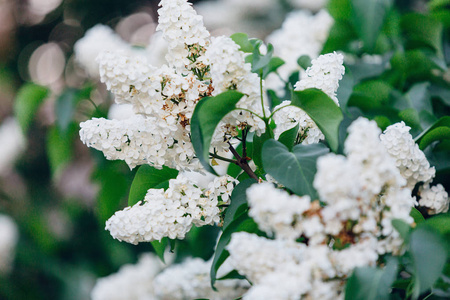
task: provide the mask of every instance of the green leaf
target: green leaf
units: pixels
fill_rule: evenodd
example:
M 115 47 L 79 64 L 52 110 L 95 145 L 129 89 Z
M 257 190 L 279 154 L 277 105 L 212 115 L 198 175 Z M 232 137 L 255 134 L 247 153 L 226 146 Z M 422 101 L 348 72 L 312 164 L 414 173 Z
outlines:
M 209 150 L 212 138 L 216 127 L 225 115 L 237 108 L 235 106 L 244 95 L 234 90 L 230 90 L 213 97 L 208 97 L 201 100 L 197 103 L 191 121 L 191 139 L 196 155 L 206 170 L 214 174 L 216 173 L 209 164 Z
M 446 249 L 445 241 L 441 235 L 432 228 L 426 225 L 420 225 L 411 233 L 410 240 L 410 252 L 414 269 L 414 281 L 413 298 L 416 299 L 424 292 L 430 289 L 441 275 L 445 265 L 448 255 L 448 249 Z
M 49 90 L 42 86 L 37 85 L 33 83 L 25 83 L 19 90 L 15 98 L 14 105 L 14 113 L 24 133 L 26 133 L 38 109 L 44 100 L 49 94 Z
M 434 129 L 433 129 L 425 134 L 421 139 L 419 143 L 419 147 L 422 151 L 423 150 L 429 145 L 435 141 L 438 141 L 446 139 L 450 139 L 450 127 L 442 126 Z
M 80 90 L 72 88 L 67 89 L 60 95 L 56 101 L 55 106 L 56 122 L 58 126 L 62 132 L 67 132 L 69 125 L 72 121 L 75 113 L 77 104 L 82 100 L 89 98 L 91 91 L 92 93 L 93 88 L 92 86 L 88 86 Z
M 413 217 L 414 221 L 416 224 L 417 225 L 425 221 L 425 219 L 421 213 L 417 209 L 413 207 L 414 208 L 411 208 L 410 216 Z M 450 224 L 449 225 L 450 227 Z
M 450 213 L 445 213 L 447 214 L 440 214 L 430 218 L 425 221 L 425 225 L 434 229 L 443 235 L 450 234 Z
M 53 178 L 58 178 L 61 174 L 64 169 L 71 160 L 73 155 L 73 149 L 72 147 L 75 130 L 72 130 L 71 134 L 65 134 L 60 131 L 58 127 L 52 126 L 49 130 L 47 137 L 47 154 Z
M 157 169 L 151 166 L 147 165 L 141 165 L 137 171 L 131 186 L 128 199 L 128 205 L 131 206 L 135 205 L 138 202 L 143 200 L 148 190 L 152 188 L 168 188 L 169 180 L 177 177 L 178 171 L 165 166 L 161 169 Z
M 236 270 L 234 270 L 225 275 L 217 279 L 218 280 L 235 279 L 245 279 L 245 276 L 240 275 Z
M 224 221 L 223 226 L 223 231 L 238 217 L 244 212 L 247 207 L 247 201 L 246 190 L 252 185 L 258 182 L 254 179 L 250 178 L 239 183 L 233 190 L 231 197 L 231 202 L 230 206 L 226 209 Z
M 168 244 L 168 239 L 169 238 L 165 237 L 160 241 L 152 241 L 151 244 L 155 252 L 162 262 L 165 263 L 164 256 L 164 254 Z
M 392 224 L 395 229 L 400 235 L 405 242 L 406 243 L 410 242 L 409 241 L 410 236 L 411 232 L 411 226 L 407 223 L 404 221 L 400 219 L 394 219 L 393 221 L 392 219 Z
M 352 14 L 352 19 L 355 31 L 358 33 L 359 37 L 363 42 L 366 49 L 371 53 L 375 47 L 376 42 L 383 26 L 385 17 L 392 4 L 392 0 L 351 0 Z
M 343 115 L 341 110 L 327 94 L 317 89 L 306 89 L 306 90 L 294 92 L 294 96 L 292 100 L 291 105 L 298 107 L 307 113 L 316 124 L 322 132 L 331 149 L 335 152 L 338 148 L 339 140 L 339 125 L 343 119 Z
M 276 60 L 273 62 L 273 66 L 270 65 L 271 62 L 274 49 L 272 44 L 268 44 L 267 47 L 267 51 L 265 55 L 261 55 L 260 52 L 259 48 L 262 43 L 261 41 L 261 43 L 257 43 L 253 51 L 252 68 L 252 72 L 256 73 L 261 77 L 264 79 L 270 72 L 270 68 L 275 66 L 280 63 L 280 60 Z
M 254 48 L 253 44 L 249 41 L 248 35 L 244 33 L 236 33 L 230 36 L 230 37 L 236 44 L 240 46 L 240 50 L 246 53 L 252 53 L 254 49 Z
M 411 108 L 400 111 L 398 115 L 406 124 L 412 128 L 413 132 L 420 132 L 421 128 L 420 122 L 420 118 L 418 113 L 414 108 Z
M 404 32 L 409 44 L 409 48 L 417 48 L 423 45 L 427 46 L 435 50 L 438 56 L 441 57 L 442 55 L 442 34 L 443 28 L 442 24 L 429 16 L 424 15 L 419 13 L 411 13 L 404 15 L 401 21 L 401 26 Z
M 340 105 L 345 112 L 347 112 L 347 105 L 351 95 L 353 91 L 353 88 L 355 84 L 355 80 L 351 71 L 347 70 L 346 71 L 342 79 L 339 83 L 339 87 L 337 91 L 336 95 L 339 100 Z
M 291 153 L 286 146 L 279 142 L 274 140 L 268 140 L 263 147 L 262 156 L 264 169 L 280 183 L 291 190 L 298 195 L 309 195 L 312 200 L 317 199 L 317 193 L 313 186 L 313 181 L 317 170 L 316 165 L 317 159 L 321 156 L 329 153 L 329 149 L 323 144 L 302 145 L 296 145 Z
M 262 77 L 264 78 L 270 73 L 274 72 L 280 67 L 285 64 L 285 61 L 282 59 L 278 57 L 272 57 L 268 65 L 266 74 Z
M 278 140 L 280 142 L 286 146 L 291 152 L 298 135 L 299 128 L 299 124 L 297 124 L 297 125 L 290 129 L 283 132 L 280 136 Z
M 263 168 L 262 157 L 262 148 L 264 143 L 268 140 L 273 138 L 273 132 L 271 128 L 266 126 L 266 131 L 260 136 L 259 136 L 255 134 L 253 137 L 253 154 L 252 158 L 255 164 L 262 169 Z
M 303 55 L 298 58 L 297 63 L 299 66 L 305 70 L 309 67 L 311 66 L 311 58 L 307 55 Z
M 420 135 L 415 138 L 415 141 L 416 143 L 420 143 L 423 137 L 430 132 L 435 129 L 442 126 L 449 127 L 450 127 L 450 116 L 445 116 L 443 117 L 442 117 L 438 120 L 432 125 L 421 133 Z
M 216 280 L 216 275 L 219 268 L 230 254 L 225 248 L 228 244 L 231 239 L 232 233 L 236 232 L 245 231 L 251 233 L 257 232 L 259 226 L 246 214 L 242 214 L 230 224 L 227 227 L 223 232 L 218 242 L 214 256 L 212 265 L 210 273 L 211 282 L 211 286 L 215 289 L 214 284 Z

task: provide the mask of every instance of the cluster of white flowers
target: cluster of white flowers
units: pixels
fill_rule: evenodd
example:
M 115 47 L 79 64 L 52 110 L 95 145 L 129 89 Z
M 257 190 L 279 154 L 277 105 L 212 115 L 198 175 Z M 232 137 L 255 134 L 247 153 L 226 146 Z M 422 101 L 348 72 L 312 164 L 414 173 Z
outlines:
M 227 175 L 222 177 L 216 177 L 207 190 L 197 186 L 196 183 L 179 173 L 176 179 L 170 179 L 168 190 L 160 189 L 149 189 L 143 202 L 139 202 L 133 206 L 117 212 L 107 221 L 106 228 L 114 238 L 134 244 L 156 240 L 160 240 L 164 237 L 183 239 L 193 225 L 198 226 L 211 225 L 220 221 L 221 205 L 229 203 L 231 193 L 234 185 L 237 181 Z
M 421 186 L 419 190 L 420 196 L 419 205 L 425 208 L 429 214 L 435 214 L 448 212 L 449 208 L 450 200 L 447 193 L 444 188 L 441 184 L 436 185 L 431 187 L 427 184 L 428 185 Z
M 334 100 L 337 105 L 339 105 L 338 101 L 336 97 L 336 92 L 339 86 L 339 80 L 341 80 L 345 70 L 343 66 L 343 54 L 330 53 L 322 55 L 312 61 L 312 66 L 306 70 L 306 76 L 296 83 L 296 90 L 299 91 L 309 88 L 316 88 L 321 90 Z M 290 101 L 284 101 L 273 109 L 278 111 L 274 114 L 273 119 L 277 127 L 274 130 L 276 140 L 283 132 L 292 128 L 299 124 L 299 133 L 300 141 L 304 144 L 311 144 L 316 143 L 324 138 L 323 134 L 311 118 L 302 110 L 296 107 L 290 105 Z
M 191 4 L 184 0 L 162 0 L 159 5 L 162 7 L 158 10 L 159 17 L 157 30 L 162 31 L 165 39 L 169 45 L 169 52 L 166 57 L 170 66 L 174 66 L 179 70 L 186 68 L 191 69 L 191 64 L 196 63 L 196 57 L 202 54 L 204 48 L 209 42 L 209 33 L 203 25 L 203 18 L 196 13 Z M 195 64 L 193 67 L 196 68 Z
M 318 169 L 313 183 L 324 206 L 317 201 L 311 201 L 308 196 L 299 197 L 278 189 L 271 183 L 256 184 L 247 189 L 247 197 L 250 208 L 249 215 L 255 220 L 259 228 L 275 238 L 271 240 L 248 233 L 234 233 L 228 246 L 231 264 L 240 274 L 245 275 L 254 285 L 242 299 L 256 299 L 273 288 L 281 285 L 281 289 L 275 288 L 277 294 L 283 295 L 282 299 L 314 298 L 321 294 L 321 299 L 338 299 L 343 297 L 342 290 L 345 280 L 356 266 L 375 266 L 379 256 L 386 253 L 400 254 L 403 250 L 402 246 L 403 242 L 398 232 L 392 227 L 392 220 L 399 219 L 409 224 L 413 222 L 410 212 L 416 201 L 411 195 L 411 190 L 406 187 L 406 180 L 402 177 L 394 159 L 389 154 L 380 139 L 381 131 L 374 122 L 360 117 L 348 129 L 349 135 L 345 143 L 345 155 L 328 154 L 319 158 L 317 166 Z M 436 198 L 442 198 L 442 192 L 435 189 Z M 297 242 L 300 237 L 304 242 Z
M 8 173 L 11 169 L 16 161 L 25 150 L 27 142 L 22 130 L 19 125 L 16 119 L 9 117 L 3 121 L 0 127 L 0 145 L 2 145 L 0 151 L 0 175 L 4 175 Z
M 0 215 L 0 273 L 8 273 L 11 269 L 15 254 L 15 248 L 19 238 L 19 234 L 18 229 L 16 224 L 12 218 L 6 215 Z
M 280 67 L 277 71 L 283 80 L 271 73 L 267 79 L 267 87 L 272 89 L 281 94 L 286 84 L 282 80 L 287 81 L 290 75 L 296 71 L 302 71 L 297 62 L 298 58 L 304 55 L 314 58 L 318 57 L 328 36 L 329 31 L 334 21 L 327 11 L 323 10 L 314 15 L 305 10 L 301 10 L 293 12 L 288 15 L 281 28 L 275 31 L 267 37 L 267 42 L 273 44 L 275 49 L 274 54 L 284 60 L 285 64 Z
M 388 127 L 380 137 L 389 154 L 396 159 L 397 167 L 399 168 L 402 175 L 407 181 L 407 186 L 412 190 L 418 181 L 426 183 L 431 182 L 435 175 L 435 171 L 434 167 L 431 167 L 423 152 L 421 151 L 409 132 L 411 128 L 406 126 L 404 122 L 400 122 Z
M 210 273 L 211 265 L 212 261 L 204 261 L 199 258 L 189 258 L 180 264 L 171 266 L 158 275 L 154 282 L 157 299 L 166 300 L 201 299 L 219 300 L 238 299 L 247 290 L 249 285 L 247 281 L 234 279 L 230 280 L 221 280 L 216 283 L 217 292 L 211 288 Z
M 118 272 L 103 278 L 98 279 L 91 293 L 92 300 L 121 300 L 125 299 L 134 300 L 173 300 L 196 299 L 225 300 L 238 298 L 248 290 L 249 286 L 247 280 L 231 279 L 218 281 L 215 286 L 217 291 L 212 290 L 209 276 L 212 260 L 206 261 L 199 258 L 189 258 L 178 264 L 171 264 L 165 265 L 152 253 L 146 253 L 141 256 L 136 264 L 129 264 L 122 266 Z
M 154 300 L 159 299 L 154 296 L 154 286 L 153 284 L 155 277 L 164 267 L 161 261 L 154 254 L 146 253 L 141 256 L 137 264 L 130 264 L 122 266 L 118 272 L 103 278 L 98 279 L 91 293 L 92 300 L 121 300 L 125 299 L 134 300 Z

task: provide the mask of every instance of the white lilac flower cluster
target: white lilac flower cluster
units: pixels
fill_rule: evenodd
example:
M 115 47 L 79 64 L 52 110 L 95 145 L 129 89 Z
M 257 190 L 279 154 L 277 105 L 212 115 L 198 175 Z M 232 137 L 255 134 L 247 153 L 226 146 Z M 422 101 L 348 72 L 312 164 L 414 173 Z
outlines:
M 103 278 L 98 279 L 91 293 L 92 300 L 121 300 L 125 299 L 134 300 L 173 300 L 196 299 L 226 300 L 238 298 L 244 294 L 249 287 L 248 281 L 244 280 L 234 279 L 218 281 L 216 285 L 217 292 L 211 288 L 209 274 L 211 267 L 212 261 L 205 261 L 199 258 L 189 258 L 179 264 L 165 265 L 153 253 L 144 253 L 135 265 L 130 264 L 122 266 L 118 272 Z
M 136 264 L 128 264 L 121 267 L 117 273 L 98 279 L 91 293 L 92 300 L 121 300 L 125 299 L 136 300 L 154 300 L 158 299 L 154 295 L 154 288 L 153 283 L 156 275 L 162 270 L 164 266 L 160 260 L 154 254 L 146 253 L 141 256 Z
M 301 80 L 297 82 L 295 88 L 299 91 L 309 88 L 316 88 L 321 90 L 325 93 L 339 105 L 338 100 L 336 96 L 336 92 L 339 86 L 339 80 L 341 80 L 345 70 L 343 63 L 343 54 L 330 53 L 322 55 L 312 61 L 312 66 L 307 69 L 305 76 Z M 285 131 L 299 125 L 299 133 L 300 141 L 304 144 L 312 144 L 318 142 L 324 138 L 323 134 L 311 118 L 302 110 L 296 107 L 290 105 L 290 101 L 284 101 L 274 108 L 275 113 L 273 119 L 277 127 L 274 130 L 276 140 Z
M 142 116 L 125 120 L 116 120 L 94 119 L 81 124 L 80 136 L 82 141 L 89 146 L 102 151 L 108 159 L 118 159 L 125 160 L 131 168 L 141 164 L 148 164 L 160 169 L 164 165 L 181 170 L 201 171 L 202 167 L 196 158 L 190 138 L 190 122 L 195 106 L 200 99 L 234 88 L 247 95 L 238 103 L 238 107 L 259 112 L 263 109 L 258 105 L 260 97 L 258 76 L 250 72 L 250 64 L 246 64 L 244 56 L 237 45 L 230 38 L 220 37 L 210 40 L 208 31 L 203 26 L 202 17 L 197 15 L 188 0 L 162 0 L 158 28 L 169 45 L 167 60 L 168 64 L 157 68 L 150 65 L 146 56 L 140 55 L 129 55 L 126 51 L 102 52 L 97 57 L 100 79 L 115 96 L 116 102 L 120 104 L 131 104 L 135 113 Z M 252 114 L 245 111 L 233 111 L 218 127 L 211 146 L 217 152 L 229 149 L 228 141 L 237 134 L 237 128 L 252 126 L 251 130 L 260 133 L 264 131 L 264 123 Z
M 220 222 L 221 206 L 229 203 L 231 193 L 237 181 L 227 175 L 221 177 L 217 177 L 212 181 L 207 189 L 200 188 L 197 184 L 181 174 L 179 174 L 176 179 L 170 179 L 168 190 L 160 189 L 149 189 L 144 200 L 139 202 L 133 206 L 117 212 L 106 222 L 106 230 L 109 230 L 112 236 L 119 240 L 134 244 L 141 242 L 148 242 L 156 240 L 160 240 L 164 237 L 168 237 L 171 239 L 183 239 L 193 225 L 198 227 L 206 225 L 211 225 Z
M 320 157 L 317 165 L 318 169 L 313 183 L 319 195 L 322 205 L 316 200 L 311 202 L 308 196 L 299 197 L 278 189 L 272 183 L 255 184 L 246 191 L 250 208 L 249 214 L 263 231 L 276 239 L 272 240 L 249 233 L 234 233 L 227 248 L 230 253 L 230 264 L 241 274 L 245 276 L 254 284 L 242 299 L 260 299 L 261 295 L 284 295 L 279 299 L 341 299 L 346 279 L 357 266 L 375 266 L 379 256 L 386 253 L 401 254 L 403 242 L 398 232 L 392 227 L 392 220 L 399 219 L 411 224 L 413 220 L 409 214 L 416 201 L 392 158 L 380 139 L 381 131 L 374 122 L 360 117 L 348 128 L 349 135 L 345 143 L 345 156 L 330 154 Z
M 182 264 L 174 265 L 166 269 L 158 275 L 154 282 L 157 299 L 166 300 L 201 299 L 220 300 L 237 299 L 245 293 L 249 286 L 248 282 L 245 280 L 234 279 L 218 281 L 216 285 L 217 292 L 211 289 L 210 272 L 212 261 L 204 261 L 199 258 L 187 258 Z
M 18 229 L 16 224 L 12 218 L 6 215 L 0 214 L 0 274 L 7 273 L 11 270 L 15 254 L 15 248 L 18 241 L 19 235 Z
M 418 145 L 414 141 L 412 136 L 409 131 L 412 129 L 403 122 L 399 122 L 388 127 L 380 137 L 381 141 L 388 151 L 390 155 L 394 158 L 402 176 L 407 180 L 407 187 L 412 190 L 419 183 L 423 184 L 419 188 L 419 193 L 420 199 L 418 202 L 419 206 L 424 207 L 429 214 L 435 214 L 449 211 L 449 200 L 448 195 L 444 188 L 441 184 L 429 187 L 435 176 L 435 168 L 431 167 L 424 153 L 420 150 Z
M 314 15 L 306 10 L 300 10 L 291 13 L 288 15 L 281 28 L 275 31 L 266 38 L 267 42 L 273 44 L 275 49 L 274 54 L 284 60 L 285 64 L 280 67 L 277 71 L 281 78 L 274 74 L 270 74 L 267 79 L 267 87 L 274 90 L 279 94 L 282 94 L 285 84 L 282 80 L 287 81 L 290 75 L 296 71 L 302 71 L 296 60 L 304 55 L 315 58 L 319 55 L 328 36 L 329 31 L 334 21 L 327 11 L 323 10 Z M 302 77 L 305 72 L 300 72 Z M 302 28 L 302 30 L 297 29 Z

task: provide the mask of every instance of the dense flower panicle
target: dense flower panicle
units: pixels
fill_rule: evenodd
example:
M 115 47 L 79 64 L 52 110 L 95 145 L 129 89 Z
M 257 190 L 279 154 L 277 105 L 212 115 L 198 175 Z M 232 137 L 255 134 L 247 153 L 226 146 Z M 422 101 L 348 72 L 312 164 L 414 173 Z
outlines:
M 19 232 L 16 224 L 14 220 L 9 216 L 0 214 L 0 275 L 3 273 L 7 273 L 11 270 L 15 254 L 15 248 L 19 238 Z
M 154 300 L 158 299 L 154 294 L 153 282 L 157 274 L 162 270 L 163 266 L 159 258 L 157 258 L 154 254 L 146 253 L 140 257 L 136 265 L 123 265 L 118 272 L 103 278 L 98 279 L 91 293 L 92 300 L 121 300 L 125 299 L 134 300 Z
M 294 240 L 300 237 L 303 231 L 301 220 L 303 213 L 311 208 L 311 201 L 308 196 L 300 197 L 293 195 L 289 195 L 283 191 L 276 189 L 271 183 L 256 184 L 247 189 L 247 197 L 250 208 L 249 214 L 257 223 L 259 228 L 270 235 L 276 235 L 277 238 Z
M 267 42 L 273 44 L 274 48 L 274 54 L 284 60 L 285 64 L 280 67 L 277 71 L 283 80 L 287 81 L 290 75 L 296 71 L 302 71 L 297 62 L 298 58 L 304 55 L 314 58 L 318 57 L 328 36 L 329 31 L 334 21 L 327 11 L 323 10 L 314 15 L 305 10 L 300 10 L 291 13 L 288 15 L 281 28 L 275 31 L 267 37 Z M 267 79 L 267 86 L 272 89 L 281 93 L 284 88 L 285 83 L 274 74 L 270 74 Z
M 317 58 L 312 60 L 311 65 L 306 71 L 306 73 L 295 86 L 295 90 L 299 91 L 310 88 L 316 88 L 321 90 L 325 93 L 339 106 L 339 103 L 336 94 L 341 79 L 345 72 L 345 69 L 343 65 L 343 55 L 335 52 L 322 55 Z
M 20 156 L 25 151 L 27 143 L 26 137 L 25 137 L 21 127 L 15 118 L 9 117 L 4 120 L 0 126 L 0 143 L 1 147 L 0 152 L 0 175 L 4 175 L 8 173 L 11 169 L 16 161 Z
M 444 213 L 448 212 L 449 208 L 450 200 L 447 193 L 442 185 L 438 184 L 434 186 L 426 185 L 419 187 L 419 192 L 420 196 L 419 205 L 423 207 L 427 210 L 428 214 L 433 214 Z
M 262 115 L 260 95 L 260 84 L 258 75 L 251 72 L 251 65 L 245 62 L 244 54 L 239 50 L 239 46 L 230 38 L 224 36 L 220 36 L 212 39 L 211 45 L 207 49 L 204 59 L 205 63 L 210 65 L 210 72 L 213 89 L 214 87 L 213 96 L 228 90 L 236 90 L 246 95 L 235 106 L 250 110 L 258 114 Z M 225 117 L 219 125 L 213 138 L 212 146 L 218 150 L 228 149 L 226 141 L 237 134 L 236 126 L 240 127 L 251 126 L 251 131 L 256 131 L 259 135 L 266 129 L 263 121 L 251 113 L 237 110 L 232 112 Z
M 107 221 L 106 228 L 114 238 L 134 244 L 156 240 L 160 240 L 164 237 L 183 239 L 193 225 L 198 226 L 211 225 L 220 221 L 220 217 L 221 209 L 218 205 L 229 203 L 229 197 L 236 181 L 228 175 L 215 178 L 209 189 L 202 189 L 180 173 L 176 179 L 169 180 L 169 188 L 165 191 L 162 189 L 149 189 L 143 202 L 139 202 L 133 206 L 117 212 Z
M 191 65 L 195 62 L 197 56 L 201 56 L 205 46 L 208 44 L 210 35 L 203 24 L 203 18 L 196 13 L 191 4 L 185 0 L 162 0 L 159 5 L 162 7 L 158 10 L 159 17 L 157 30 L 163 31 L 164 39 L 168 42 L 169 48 L 169 52 L 166 58 L 170 66 L 173 66 L 179 70 L 188 69 L 192 69 Z M 196 68 L 199 66 L 195 65 L 192 67 Z
M 343 66 L 343 55 L 335 53 L 331 53 L 322 55 L 312 61 L 312 66 L 306 70 L 306 77 L 302 79 L 295 85 L 297 92 L 309 88 L 317 88 L 323 91 L 334 100 L 337 105 L 339 105 L 338 101 L 336 97 L 336 92 L 339 86 L 339 81 L 344 73 L 345 69 Z M 314 144 L 325 138 L 324 136 L 312 119 L 302 110 L 296 107 L 290 106 L 290 101 L 284 101 L 273 109 L 278 111 L 274 114 L 273 119 L 277 127 L 274 130 L 275 138 L 278 138 L 283 132 L 292 128 L 299 124 L 299 131 L 298 135 L 302 144 Z
M 211 288 L 210 273 L 212 261 L 204 261 L 199 258 L 190 258 L 179 264 L 170 266 L 158 275 L 154 282 L 155 293 L 158 299 L 165 300 L 203 299 L 218 300 L 238 299 L 248 289 L 248 285 L 247 281 L 234 279 L 230 280 L 221 280 L 216 282 L 217 293 Z
M 147 164 L 160 168 L 164 165 L 174 168 L 183 169 L 190 169 L 197 170 L 201 168 L 200 163 L 194 158 L 194 151 L 187 133 L 179 130 L 175 120 L 172 120 L 172 124 L 168 124 L 163 122 L 158 122 L 156 118 L 145 117 L 137 114 L 135 117 L 123 120 L 109 120 L 102 118 L 94 118 L 80 124 L 80 139 L 88 146 L 94 148 L 103 152 L 106 158 L 112 160 L 123 160 L 132 168 L 138 165 Z
M 139 53 L 143 53 L 143 51 L 135 50 L 128 43 L 123 40 L 109 27 L 104 25 L 98 24 L 87 31 L 84 37 L 75 43 L 74 48 L 75 59 L 87 72 L 91 77 L 98 78 L 99 76 L 99 65 L 95 58 L 102 52 L 108 50 L 112 50 L 121 51 L 129 55 Z
M 419 182 L 429 183 L 435 177 L 435 171 L 434 167 L 431 167 L 424 153 L 420 150 L 418 145 L 414 141 L 410 133 L 409 132 L 411 128 L 402 121 L 402 122 L 389 126 L 380 137 L 381 141 L 388 151 L 391 156 L 396 160 L 396 163 L 402 175 L 407 181 L 407 185 L 411 190 Z
M 252 234 L 244 232 L 237 232 L 232 234 L 232 237 L 226 249 L 230 252 L 229 264 L 242 275 L 245 275 L 252 283 L 257 284 L 261 281 L 263 277 L 272 272 L 289 264 L 298 262 L 306 246 L 302 244 L 287 240 L 271 240 Z

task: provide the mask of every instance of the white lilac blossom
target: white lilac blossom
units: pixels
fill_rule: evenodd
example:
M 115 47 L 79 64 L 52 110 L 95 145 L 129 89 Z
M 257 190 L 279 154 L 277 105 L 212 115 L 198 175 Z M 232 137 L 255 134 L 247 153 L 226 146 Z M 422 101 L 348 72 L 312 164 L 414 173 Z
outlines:
M 155 278 L 154 285 L 155 292 L 157 299 L 164 300 L 202 299 L 219 300 L 238 299 L 248 288 L 249 284 L 244 280 L 234 279 L 217 281 L 215 285 L 217 292 L 211 288 L 210 273 L 212 261 L 204 261 L 199 258 L 189 258 L 180 264 L 173 265 L 169 267 L 162 272 Z
M 3 121 L 3 122 L 0 126 L 0 145 L 2 145 L 0 151 L 0 175 L 4 175 L 8 173 L 12 168 L 14 163 L 25 150 L 27 142 L 24 135 L 22 130 L 19 125 L 16 119 L 9 117 Z
M 150 253 L 146 253 L 141 256 L 136 264 L 132 265 L 130 264 L 122 266 L 118 272 L 103 278 L 98 279 L 91 293 L 92 300 L 121 300 L 125 299 L 134 300 L 155 300 L 159 299 L 155 295 L 153 283 L 156 275 L 163 269 L 163 265 L 157 256 Z
M 77 41 L 74 46 L 75 59 L 92 78 L 99 78 L 99 65 L 96 61 L 97 56 L 103 51 L 108 50 L 120 50 L 127 54 L 131 54 L 138 51 L 133 49 L 130 45 L 119 37 L 110 27 L 99 24 L 88 30 L 83 38 Z
M 162 7 L 158 10 L 159 17 L 157 30 L 162 31 L 164 37 L 168 44 L 168 53 L 166 58 L 170 66 L 173 66 L 179 70 L 196 68 L 195 61 L 197 56 L 201 55 L 208 43 L 210 34 L 203 25 L 203 18 L 196 13 L 191 4 L 185 0 L 162 0 L 159 5 Z
M 198 227 L 206 225 L 211 225 L 220 221 L 220 216 L 221 210 L 220 205 L 229 203 L 232 190 L 236 181 L 228 176 L 219 177 L 215 178 L 208 189 L 202 189 L 181 174 L 175 179 L 169 180 L 169 188 L 165 191 L 162 189 L 149 189 L 143 202 L 139 202 L 133 206 L 117 212 L 107 221 L 106 228 L 114 238 L 134 244 L 141 242 L 147 242 L 156 240 L 160 240 L 164 237 L 168 237 L 172 239 L 183 239 L 193 225 Z
M 429 214 L 433 214 L 444 213 L 448 212 L 449 208 L 449 198 L 447 193 L 441 183 L 431 187 L 427 184 L 419 188 L 420 199 L 418 204 L 426 209 Z
M 12 218 L 6 215 L 0 215 L 0 273 L 7 273 L 11 270 L 15 254 L 15 248 L 18 241 L 19 235 L 18 229 L 16 224 Z
M 267 42 L 273 44 L 274 48 L 274 54 L 284 60 L 285 64 L 278 68 L 277 72 L 283 80 L 274 74 L 270 74 L 267 79 L 267 87 L 276 91 L 281 94 L 286 84 L 282 81 L 287 81 L 292 73 L 302 70 L 297 62 L 298 58 L 304 55 L 314 58 L 318 57 L 328 36 L 329 31 L 334 21 L 327 11 L 323 10 L 314 15 L 305 10 L 300 10 L 291 13 L 288 15 L 281 28 L 275 31 L 266 38 Z
M 380 137 L 381 141 L 388 151 L 391 156 L 396 160 L 396 163 L 402 175 L 407 181 L 407 185 L 411 190 L 419 182 L 429 183 L 435 177 L 435 171 L 434 167 L 431 167 L 423 152 L 421 151 L 409 132 L 411 128 L 406 126 L 404 122 L 400 122 L 388 127 Z
M 303 213 L 311 208 L 311 201 L 308 196 L 300 197 L 293 195 L 289 195 L 283 191 L 276 188 L 271 183 L 256 184 L 247 189 L 247 197 L 250 208 L 249 215 L 257 222 L 260 229 L 273 236 L 275 234 L 277 238 L 284 238 L 294 240 L 302 235 L 302 229 L 300 219 Z
M 299 91 L 310 88 L 316 88 L 321 90 L 334 100 L 337 105 L 340 105 L 336 96 L 336 92 L 339 86 L 339 81 L 342 77 L 345 71 L 343 64 L 343 55 L 335 53 L 331 53 L 322 55 L 312 61 L 312 66 L 306 70 L 306 76 L 301 79 L 295 86 L 297 91 Z M 274 108 L 275 113 L 273 119 L 277 127 L 273 130 L 276 139 L 285 131 L 294 127 L 299 124 L 299 134 L 300 141 L 304 144 L 311 144 L 319 142 L 325 137 L 312 119 L 302 110 L 296 107 L 290 105 L 290 101 L 284 101 Z
M 237 107 L 253 111 L 258 114 L 262 115 L 260 92 L 260 83 L 258 75 L 251 72 L 251 65 L 245 62 L 245 58 L 243 52 L 239 51 L 239 46 L 230 38 L 222 36 L 211 39 L 211 44 L 207 49 L 204 59 L 205 63 L 209 65 L 213 89 L 214 87 L 213 96 L 228 90 L 236 90 L 246 95 L 237 103 Z M 251 126 L 251 131 L 255 131 L 259 134 L 265 131 L 265 126 L 264 122 L 253 114 L 247 111 L 236 110 L 227 115 L 218 126 L 211 145 L 218 150 L 228 149 L 228 145 L 223 142 L 238 134 L 235 129 L 236 125 L 242 128 L 248 125 Z

